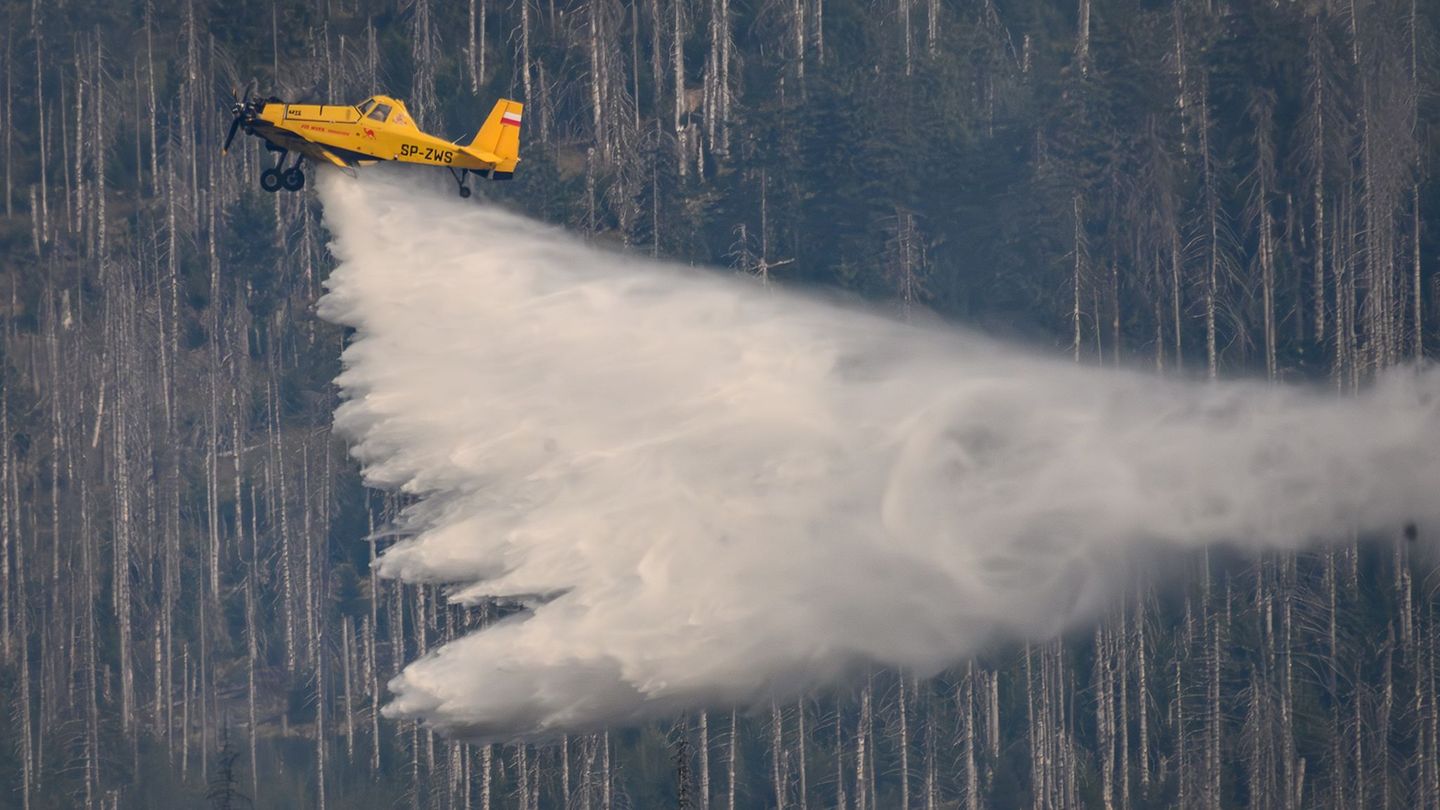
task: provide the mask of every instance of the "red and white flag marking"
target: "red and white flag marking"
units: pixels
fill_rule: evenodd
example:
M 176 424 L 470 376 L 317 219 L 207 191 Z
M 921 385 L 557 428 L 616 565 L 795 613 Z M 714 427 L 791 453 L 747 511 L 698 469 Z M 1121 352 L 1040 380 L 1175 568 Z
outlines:
M 519 127 L 521 123 L 521 114 L 519 113 L 506 111 L 508 112 L 503 112 L 501 121 L 502 125 L 506 125 Z

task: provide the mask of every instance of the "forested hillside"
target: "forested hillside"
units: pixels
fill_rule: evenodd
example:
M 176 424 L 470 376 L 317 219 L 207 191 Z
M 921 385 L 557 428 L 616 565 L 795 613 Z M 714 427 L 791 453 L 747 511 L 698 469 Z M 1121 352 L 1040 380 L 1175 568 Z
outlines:
M 378 715 L 387 680 L 407 661 L 514 608 L 449 606 L 440 589 L 379 581 L 369 570 L 402 499 L 364 489 L 343 445 L 329 434 L 343 333 L 312 314 L 331 260 L 315 196 L 262 193 L 255 181 L 270 158 L 252 138 L 221 157 L 232 92 L 254 77 L 263 92 L 293 101 L 356 101 L 378 91 L 402 97 L 425 130 L 468 137 L 498 95 L 526 102 L 523 162 L 511 184 L 482 184 L 480 196 L 630 250 L 752 274 L 758 284 L 843 288 L 916 318 L 924 310 L 1088 364 L 1141 365 L 1158 373 L 1326 384 L 1345 397 L 1384 368 L 1423 357 L 1437 335 L 1437 8 L 1414 0 L 1065 0 L 456 0 L 3 2 L 3 213 L 0 252 L 0 807 L 58 808 L 242 807 L 308 807 L 653 808 L 1440 807 L 1434 526 L 1319 553 L 1194 556 L 1179 573 L 1122 595 L 1093 633 L 995 650 L 932 680 L 880 669 L 850 690 L 532 745 L 468 746 Z

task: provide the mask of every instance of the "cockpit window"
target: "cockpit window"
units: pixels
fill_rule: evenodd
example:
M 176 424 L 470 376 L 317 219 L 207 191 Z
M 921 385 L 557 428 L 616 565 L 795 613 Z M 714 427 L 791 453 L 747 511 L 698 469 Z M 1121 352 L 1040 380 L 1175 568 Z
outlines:
M 367 99 L 356 106 L 363 115 L 369 112 L 371 108 L 375 103 L 373 99 Z
M 366 116 L 370 119 L 382 122 L 386 120 L 391 111 L 391 106 L 386 104 L 377 104 L 371 112 Z

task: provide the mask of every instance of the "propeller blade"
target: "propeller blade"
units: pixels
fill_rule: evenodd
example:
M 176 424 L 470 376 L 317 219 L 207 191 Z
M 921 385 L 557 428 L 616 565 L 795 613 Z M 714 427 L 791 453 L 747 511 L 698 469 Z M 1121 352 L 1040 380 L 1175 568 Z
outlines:
M 256 81 L 253 77 L 246 85 L 243 98 L 242 103 L 248 103 L 252 93 L 256 85 Z
M 238 115 L 233 120 L 222 149 L 222 154 L 227 154 L 231 144 L 241 124 L 241 119 Z

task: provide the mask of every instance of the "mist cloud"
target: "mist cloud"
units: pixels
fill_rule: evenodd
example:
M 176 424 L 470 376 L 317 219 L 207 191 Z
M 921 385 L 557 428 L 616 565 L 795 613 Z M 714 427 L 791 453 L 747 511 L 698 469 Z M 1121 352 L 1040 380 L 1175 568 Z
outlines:
M 327 172 L 318 179 L 338 266 L 320 305 L 321 317 L 356 328 L 338 381 L 345 399 L 334 418 L 370 484 L 418 496 L 400 525 L 407 536 L 379 559 L 380 574 L 413 582 L 449 583 L 451 598 L 532 597 L 535 610 L 442 646 L 392 680 L 391 716 L 418 718 L 459 736 L 505 739 L 591 729 L 691 708 L 744 703 L 836 681 L 860 666 L 876 664 L 932 674 L 995 640 L 1048 636 L 1091 616 L 1147 555 L 1223 543 L 1258 549 L 1291 548 L 1440 519 L 1440 375 L 1429 369 L 1396 370 L 1359 396 L 1255 383 L 1183 382 L 1044 359 L 953 329 L 914 326 L 735 279 L 599 250 L 553 228 L 414 186 L 414 176 L 367 171 L 357 180 Z

